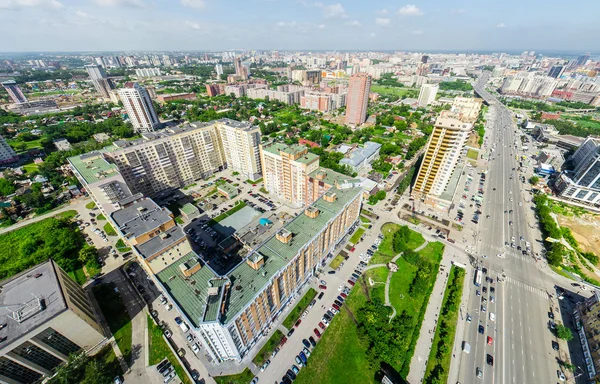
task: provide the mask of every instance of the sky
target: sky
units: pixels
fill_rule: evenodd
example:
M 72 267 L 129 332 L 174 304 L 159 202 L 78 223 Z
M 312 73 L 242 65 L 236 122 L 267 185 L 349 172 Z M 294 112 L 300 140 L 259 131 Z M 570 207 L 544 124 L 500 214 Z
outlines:
M 0 52 L 36 51 L 151 51 L 258 49 L 271 50 L 399 50 L 422 51 L 512 51 L 529 50 L 558 52 L 599 51 L 600 22 L 600 0 L 558 0 L 431 0 L 424 1 L 338 0 L 329 1 L 293 0 L 0 0 Z

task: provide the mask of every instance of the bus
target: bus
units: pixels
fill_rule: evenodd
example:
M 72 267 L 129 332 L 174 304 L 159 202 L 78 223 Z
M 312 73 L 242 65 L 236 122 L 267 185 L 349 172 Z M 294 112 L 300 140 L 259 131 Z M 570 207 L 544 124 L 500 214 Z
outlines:
M 478 287 L 481 285 L 482 281 L 482 277 L 483 273 L 482 273 L 481 269 L 478 268 L 476 272 L 474 284 Z

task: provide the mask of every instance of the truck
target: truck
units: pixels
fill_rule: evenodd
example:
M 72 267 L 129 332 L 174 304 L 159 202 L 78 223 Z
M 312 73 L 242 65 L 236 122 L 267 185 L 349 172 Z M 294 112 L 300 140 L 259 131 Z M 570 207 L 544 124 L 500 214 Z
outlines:
M 471 350 L 470 344 L 465 341 L 463 341 L 462 349 L 463 351 L 464 352 L 468 354 L 470 353 L 470 348 Z
M 181 322 L 179 325 L 183 332 L 187 332 L 189 329 L 189 328 L 185 322 Z

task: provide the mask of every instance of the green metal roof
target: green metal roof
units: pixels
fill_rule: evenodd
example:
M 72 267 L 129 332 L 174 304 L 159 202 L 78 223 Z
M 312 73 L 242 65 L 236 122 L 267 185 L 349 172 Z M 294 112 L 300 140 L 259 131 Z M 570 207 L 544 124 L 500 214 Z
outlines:
M 315 154 L 309 152 L 294 161 L 296 161 L 301 163 L 305 163 L 307 164 L 319 159 L 319 156 Z
M 362 188 L 351 188 L 342 190 L 331 190 L 336 193 L 337 199 L 333 202 L 328 202 L 321 198 L 311 205 L 320 211 L 318 216 L 314 219 L 307 216 L 302 212 L 283 228 L 293 233 L 292 241 L 286 244 L 279 241 L 274 235 L 254 251 L 260 254 L 266 260 L 261 268 L 257 271 L 252 268 L 245 262 L 238 265 L 229 275 L 232 285 L 225 313 L 221 320 L 225 323 L 232 319 L 252 301 L 257 294 L 263 290 L 273 276 L 282 269 L 298 254 L 300 250 L 325 228 L 327 223 L 339 213 L 347 203 L 351 201 L 362 192 Z M 253 257 L 252 253 L 249 257 Z
M 105 149 L 89 153 L 82 155 L 74 156 L 67 159 L 88 184 L 91 184 L 101 180 L 115 175 L 119 173 L 118 168 L 103 158 L 102 154 L 105 150 Z
M 221 300 L 222 290 L 221 288 L 228 280 L 218 278 L 211 269 L 204 265 L 199 259 L 195 253 L 191 252 L 167 267 L 156 275 L 166 290 L 184 313 L 192 323 L 194 327 L 198 327 L 199 323 L 217 321 L 218 315 Z M 189 262 L 193 263 L 199 261 L 202 266 L 200 270 L 189 277 L 185 277 L 179 265 Z M 208 292 L 210 287 L 214 287 L 218 288 L 218 294 L 209 296 Z
M 239 194 L 238 189 L 238 188 L 226 183 L 218 185 L 217 189 L 222 191 L 225 193 L 226 193 L 232 198 L 238 195 Z
M 314 179 L 318 179 L 331 186 L 335 185 L 336 183 L 341 184 L 346 180 L 354 180 L 350 177 L 336 172 L 330 169 L 319 167 L 318 169 L 310 173 L 308 176 Z M 324 173 L 325 177 L 320 179 L 316 176 L 323 175 Z
M 296 145 L 286 145 L 288 144 L 274 142 L 268 145 L 262 147 L 263 151 L 278 155 L 282 152 L 293 155 L 303 153 L 308 149 L 304 146 Z M 320 157 L 315 154 L 309 152 L 294 161 L 302 163 L 310 163 L 314 161 Z

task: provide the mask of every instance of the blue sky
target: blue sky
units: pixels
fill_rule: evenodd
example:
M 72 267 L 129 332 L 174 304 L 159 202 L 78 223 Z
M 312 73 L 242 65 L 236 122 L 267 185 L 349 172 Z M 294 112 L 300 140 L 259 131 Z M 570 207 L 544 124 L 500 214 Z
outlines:
M 584 0 L 559 1 L 555 0 L 456 0 L 401 1 L 355 0 L 312 1 L 308 0 L 0 0 L 0 32 L 3 36 L 0 51 L 101 51 L 124 50 L 220 50 L 233 49 L 328 50 L 435 50 L 486 51 L 497 50 L 598 51 L 600 1 Z

